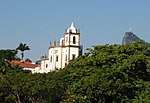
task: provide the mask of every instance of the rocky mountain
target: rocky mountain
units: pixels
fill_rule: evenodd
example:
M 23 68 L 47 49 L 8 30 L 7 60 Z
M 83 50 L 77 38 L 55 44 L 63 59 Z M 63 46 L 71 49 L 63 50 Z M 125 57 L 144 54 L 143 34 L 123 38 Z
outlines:
M 123 38 L 122 45 L 128 44 L 132 44 L 133 43 L 137 40 L 141 40 L 145 43 L 148 43 L 146 42 L 145 41 L 141 39 L 133 33 L 131 32 L 126 32 Z

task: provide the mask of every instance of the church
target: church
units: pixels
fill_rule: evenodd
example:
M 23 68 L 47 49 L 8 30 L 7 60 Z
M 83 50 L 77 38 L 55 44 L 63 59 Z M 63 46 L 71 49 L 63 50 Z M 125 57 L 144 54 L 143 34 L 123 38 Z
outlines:
M 73 20 L 69 28 L 65 30 L 64 36 L 60 38 L 59 43 L 58 45 L 55 40 L 53 44 L 50 40 L 50 44 L 48 50 L 48 56 L 43 56 L 40 61 L 41 61 L 41 64 L 39 70 L 35 70 L 37 71 L 35 72 L 46 73 L 57 70 L 62 69 L 68 64 L 70 60 L 74 60 L 76 58 L 80 55 L 82 55 L 83 46 L 81 45 L 80 44 L 80 29 L 76 29 L 74 26 L 74 24 Z

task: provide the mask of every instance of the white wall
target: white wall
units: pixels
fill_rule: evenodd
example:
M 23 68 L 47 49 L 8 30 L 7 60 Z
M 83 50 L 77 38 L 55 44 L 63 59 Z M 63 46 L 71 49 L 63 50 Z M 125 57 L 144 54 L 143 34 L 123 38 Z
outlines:
M 42 60 L 41 63 L 41 70 L 39 71 L 49 71 L 50 73 L 50 69 L 49 60 Z
M 62 57 L 62 68 L 64 68 L 66 66 L 64 65 L 68 63 L 68 52 L 67 48 L 63 48 L 63 50 L 62 54 L 63 52 Z M 67 57 L 67 62 L 66 59 L 66 55 Z
M 69 34 L 66 35 L 65 33 L 64 43 L 65 41 L 65 46 L 68 46 L 69 44 Z
M 67 30 L 68 31 L 67 34 L 64 35 L 64 37 L 60 38 L 60 45 L 55 47 L 54 46 L 49 49 L 49 54 L 48 55 L 49 60 L 43 61 L 41 62 L 41 68 L 42 68 L 41 71 L 46 71 L 47 72 L 47 71 L 54 71 L 55 70 L 55 68 L 61 69 L 60 68 L 64 68 L 65 67 L 65 64 L 68 64 L 69 60 L 68 60 L 68 56 L 71 61 L 73 58 L 72 59 L 73 55 L 75 55 L 75 58 L 79 56 L 79 46 L 80 46 L 80 34 L 76 33 L 76 30 L 75 27 L 73 26 L 73 22 L 72 22 L 71 27 Z M 73 43 L 73 37 L 75 37 L 76 38 L 76 42 L 75 43 Z M 69 31 L 70 31 L 70 28 L 73 32 L 72 34 L 69 34 L 70 32 Z M 58 56 L 58 61 L 56 61 L 56 56 Z M 48 69 L 46 68 L 46 64 L 48 64 Z M 64 45 L 62 46 L 62 41 L 63 41 Z M 69 48 L 70 48 L 70 54 L 69 54 Z M 70 35 L 70 40 L 69 40 L 69 35 Z M 66 56 L 67 56 L 67 61 L 66 61 Z M 51 57 L 52 57 L 52 62 L 51 62 Z M 75 32 L 76 34 L 74 34 Z M 69 43 L 69 41 L 71 42 Z M 69 55 L 71 56 L 69 57 Z M 69 45 L 69 44 L 71 44 Z
M 77 58 L 77 57 L 79 54 L 79 48 L 71 47 L 70 48 L 70 60 L 74 59 L 72 57 L 73 53 L 74 54 L 76 58 Z
M 55 68 L 59 68 L 57 69 L 61 68 L 61 53 L 63 49 L 60 47 L 56 47 L 54 48 L 50 48 L 49 51 L 49 62 L 50 66 L 49 66 L 51 71 L 55 70 Z M 58 61 L 56 61 L 56 56 L 58 56 Z M 52 62 L 50 61 L 51 59 L 51 55 L 52 57 Z

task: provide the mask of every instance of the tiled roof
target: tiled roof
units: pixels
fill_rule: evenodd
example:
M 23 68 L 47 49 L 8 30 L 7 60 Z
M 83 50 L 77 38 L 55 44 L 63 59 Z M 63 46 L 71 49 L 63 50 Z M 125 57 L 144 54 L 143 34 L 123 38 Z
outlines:
M 27 68 L 32 68 L 39 67 L 39 65 L 37 64 L 33 64 L 30 62 L 23 61 L 23 62 L 15 60 L 13 60 L 9 63 L 13 66 L 19 65 L 20 67 Z

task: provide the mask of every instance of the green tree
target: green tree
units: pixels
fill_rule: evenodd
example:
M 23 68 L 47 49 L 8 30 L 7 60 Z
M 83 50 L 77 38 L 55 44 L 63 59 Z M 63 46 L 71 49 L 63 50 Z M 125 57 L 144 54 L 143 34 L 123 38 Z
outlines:
M 0 59 L 5 59 L 10 61 L 13 60 L 20 59 L 16 56 L 17 52 L 16 50 L 12 50 L 8 49 L 6 50 L 0 50 Z
M 27 44 L 20 43 L 18 47 L 17 46 L 16 50 L 20 50 L 21 52 L 21 56 L 23 62 L 24 55 L 24 51 L 29 50 L 30 50 L 29 46 L 25 45 Z
M 109 45 L 95 46 L 86 53 L 73 61 L 70 62 L 65 68 L 58 71 L 54 71 L 50 73 L 44 74 L 34 73 L 36 74 L 31 74 L 31 72 L 27 72 L 23 71 L 20 67 L 16 66 L 17 67 L 11 67 L 5 60 L 0 62 L 0 102 L 5 103 L 142 103 L 148 103 L 150 99 L 150 53 L 149 44 L 141 44 L 135 43 L 130 45 Z
M 82 103 L 86 102 L 97 103 L 113 103 L 117 102 L 120 103 L 124 102 L 139 101 L 140 103 L 139 98 L 144 98 L 144 101 L 148 101 L 149 98 L 145 96 L 149 94 L 148 89 L 149 87 L 145 84 L 150 82 L 150 49 L 148 49 L 150 45 L 148 44 L 142 44 L 140 45 L 135 43 L 135 44 L 120 46 L 122 45 L 112 45 L 94 46 L 93 49 L 89 49 L 90 51 L 84 55 L 80 57 L 68 65 L 65 71 L 67 73 L 64 77 L 63 79 L 70 83 L 70 85 L 67 89 L 65 94 L 68 94 L 63 98 L 67 98 L 62 102 L 68 103 L 72 102 L 76 103 L 80 102 Z M 148 91 L 145 94 L 144 91 Z

